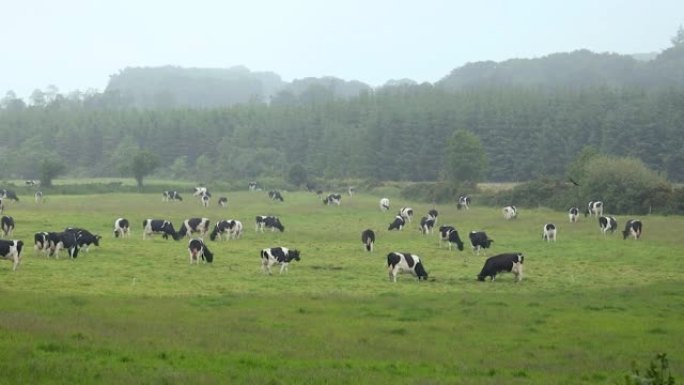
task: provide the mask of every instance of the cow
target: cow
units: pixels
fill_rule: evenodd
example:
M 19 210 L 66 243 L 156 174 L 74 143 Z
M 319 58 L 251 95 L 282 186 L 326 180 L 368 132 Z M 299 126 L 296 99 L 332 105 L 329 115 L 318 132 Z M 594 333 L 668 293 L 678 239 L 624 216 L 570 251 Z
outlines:
M 224 208 L 228 206 L 228 201 L 227 197 L 223 196 L 221 198 L 220 196 L 217 202 L 219 206 Z
M 72 232 L 75 234 L 78 247 L 86 252 L 88 252 L 90 244 L 97 246 L 99 246 L 100 235 L 93 234 L 87 230 L 80 228 L 68 227 L 63 231 L 68 232 Z
M 589 201 L 587 209 L 585 213 L 585 217 L 590 216 L 594 216 L 598 217 L 603 216 L 603 210 L 604 206 L 602 201 Z
M 371 252 L 373 251 L 375 239 L 375 235 L 374 231 L 370 229 L 365 229 L 361 234 L 361 239 L 363 244 L 366 251 Z
M 183 221 L 176 235 L 181 238 L 192 234 L 197 233 L 202 237 L 206 236 L 209 230 L 210 224 L 210 220 L 207 218 L 190 218 Z
M 398 273 L 409 273 L 417 277 L 419 281 L 428 279 L 428 275 L 421 261 L 419 256 L 409 253 L 390 252 L 387 256 L 387 267 L 390 281 L 396 282 Z
M 288 271 L 288 266 L 291 261 L 300 261 L 300 252 L 297 250 L 290 250 L 285 247 L 275 247 L 273 248 L 266 248 L 261 250 L 261 266 L 264 273 L 268 272 L 269 276 L 271 273 L 271 267 L 276 264 L 281 264 L 280 273 L 281 274 Z
M 209 207 L 210 196 L 209 194 L 205 194 L 201 196 L 200 199 L 201 202 L 204 207 Z
M 56 259 L 59 259 L 59 253 L 61 249 L 67 249 L 69 256 L 73 259 L 77 258 L 80 248 L 76 236 L 76 232 L 72 231 L 65 231 L 63 232 L 54 232 L 48 233 L 50 248 L 48 256 L 54 255 Z
M 10 236 L 11 237 L 15 228 L 15 223 L 13 217 L 4 215 L 0 218 L 0 228 L 2 232 L 4 237 Z
M 13 190 L 4 189 L 0 189 L 0 196 L 2 199 L 6 199 L 13 200 L 16 202 L 20 201 L 19 200 L 18 196 L 16 194 Z
M 507 272 L 512 272 L 515 276 L 516 282 L 522 281 L 523 275 L 523 268 L 524 256 L 520 253 L 505 253 L 490 257 L 486 260 L 482 269 L 476 278 L 480 281 L 485 281 L 485 277 L 490 277 L 491 281 L 494 281 L 498 273 Z
M 599 226 L 601 231 L 604 235 L 605 236 L 607 232 L 613 233 L 617 228 L 618 224 L 615 218 L 611 216 L 600 216 L 598 222 L 599 220 Z
M 491 244 L 495 240 L 490 239 L 487 234 L 483 231 L 472 231 L 469 233 L 469 237 L 473 251 L 479 255 L 481 249 L 485 249 L 490 248 Z
M 4 201 L 1 197 L 0 199 L 0 214 L 2 214 L 4 210 Z
M 405 207 L 401 208 L 398 214 L 399 215 L 403 217 L 406 221 L 411 222 L 413 215 L 413 209 L 409 207 Z
M 432 233 L 432 232 L 435 222 L 434 218 L 425 216 L 421 218 L 419 230 L 423 235 L 427 234 Z
M 217 237 L 220 241 L 224 235 L 228 239 L 239 239 L 242 233 L 243 226 L 241 222 L 237 220 L 230 219 L 226 219 L 217 221 L 210 235 L 210 240 L 214 241 Z
M 212 263 L 214 255 L 208 248 L 202 239 L 196 239 L 198 238 L 189 240 L 188 249 L 190 256 L 190 264 L 197 263 L 198 265 L 200 259 L 207 263 Z
M 502 212 L 504 219 L 509 220 L 517 218 L 518 212 L 515 206 L 511 205 L 507 206 L 505 206 L 502 210 Z
M 457 208 L 459 210 L 464 209 L 468 210 L 471 203 L 471 199 L 468 195 L 463 195 L 458 197 Z
M 355 192 L 355 187 L 351 186 L 349 187 L 348 188 L 348 194 L 350 197 L 354 197 L 353 196 Z
M 51 248 L 50 241 L 50 237 L 51 239 L 50 233 L 46 232 L 36 232 L 34 235 L 34 248 L 35 252 L 43 251 L 47 256 Z
M 183 199 L 180 194 L 176 191 L 163 191 L 162 194 L 162 201 L 183 201 Z
M 154 234 L 162 234 L 163 239 L 167 239 L 170 235 L 174 240 L 178 240 L 183 237 L 178 237 L 173 225 L 170 221 L 166 220 L 156 219 L 145 219 L 142 224 L 143 231 L 143 240 L 145 240 L 147 236 L 150 236 Z
M 262 232 L 266 229 L 271 229 L 272 231 L 279 230 L 280 232 L 284 232 L 284 227 L 277 216 L 256 216 L 255 220 L 256 224 L 256 230 Z
M 194 197 L 200 197 L 204 195 L 210 194 L 207 188 L 208 187 L 199 186 L 198 187 L 194 187 L 193 194 Z
M 574 223 L 578 222 L 579 216 L 579 209 L 576 207 L 571 207 L 568 212 L 569 221 L 572 223 Z
M 36 191 L 34 194 L 34 199 L 36 203 L 43 203 L 44 201 L 44 194 L 40 191 Z
M 391 222 L 388 228 L 388 231 L 395 230 L 402 230 L 404 225 L 405 225 L 405 221 L 403 217 L 400 215 L 396 215 L 392 223 Z
M 438 243 L 440 247 L 442 246 L 442 242 L 448 242 L 448 236 L 450 231 L 456 229 L 452 226 L 444 225 L 446 226 L 440 226 L 439 229 L 440 238 L 439 239 L 439 243 Z
M 452 227 L 453 228 L 449 229 L 446 235 L 449 247 L 449 250 L 451 250 L 453 244 L 457 244 L 456 245 L 459 251 L 463 251 L 464 249 L 464 245 L 456 229 Z
M 437 224 L 437 220 L 438 216 L 439 215 L 437 210 L 433 208 L 428 211 L 428 213 L 427 217 L 433 219 L 435 225 Z
M 625 229 L 623 232 L 623 240 L 627 239 L 631 235 L 636 241 L 640 238 L 642 231 L 642 221 L 635 219 L 631 219 L 626 222 Z
M 334 203 L 335 204 L 339 206 L 341 202 L 341 194 L 336 193 L 332 193 L 323 199 L 323 203 L 326 205 L 330 205 Z
M 123 238 L 124 236 L 127 237 L 130 235 L 130 228 L 129 221 L 125 218 L 119 218 L 114 221 L 114 237 L 118 238 L 119 237 Z
M 251 191 L 256 191 L 260 188 L 258 188 L 258 183 L 256 181 L 252 181 L 248 183 L 248 190 Z
M 557 239 L 557 229 L 555 225 L 551 223 L 548 223 L 543 226 L 542 236 L 542 240 L 546 240 L 548 242 L 552 241 L 553 239 L 554 243 Z
M 284 200 L 283 196 L 282 195 L 279 191 L 275 190 L 273 190 L 268 192 L 268 195 L 271 200 L 283 202 Z
M 388 211 L 390 208 L 390 200 L 387 198 L 382 198 L 380 201 L 379 206 L 380 204 L 380 210 L 384 212 L 384 211 Z
M 21 262 L 21 254 L 23 247 L 23 241 L 19 240 L 0 240 L 0 258 L 5 259 L 11 260 L 13 263 L 12 270 L 15 271 Z
M 29 187 L 38 186 L 40 185 L 40 181 L 38 180 L 26 180 L 25 182 L 26 186 L 31 186 Z

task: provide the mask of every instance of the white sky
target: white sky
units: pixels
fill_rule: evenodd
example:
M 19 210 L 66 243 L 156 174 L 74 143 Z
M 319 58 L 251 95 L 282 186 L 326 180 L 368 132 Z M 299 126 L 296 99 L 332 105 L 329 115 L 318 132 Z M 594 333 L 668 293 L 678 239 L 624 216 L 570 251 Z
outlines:
M 636 53 L 659 52 L 671 45 L 670 40 L 684 20 L 684 0 L 398 0 L 125 0 L 0 0 L 0 98 L 10 89 L 27 98 L 34 89 L 56 85 L 62 93 L 91 88 L 104 90 L 110 76 L 129 66 L 229 67 L 242 64 L 253 71 L 274 71 L 286 81 L 311 76 L 334 76 L 347 80 L 358 80 L 376 87 L 391 79 L 410 78 L 419 81 L 435 82 L 455 68 L 474 61 L 537 57 L 584 48 L 597 52 Z

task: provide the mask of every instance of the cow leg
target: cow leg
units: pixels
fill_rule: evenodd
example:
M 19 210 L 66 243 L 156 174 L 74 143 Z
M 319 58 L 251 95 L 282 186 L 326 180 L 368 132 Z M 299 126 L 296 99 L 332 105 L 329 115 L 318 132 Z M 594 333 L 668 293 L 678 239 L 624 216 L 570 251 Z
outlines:
M 20 258 L 18 254 L 14 254 L 13 257 L 13 269 L 11 270 L 15 271 L 18 266 L 20 262 Z

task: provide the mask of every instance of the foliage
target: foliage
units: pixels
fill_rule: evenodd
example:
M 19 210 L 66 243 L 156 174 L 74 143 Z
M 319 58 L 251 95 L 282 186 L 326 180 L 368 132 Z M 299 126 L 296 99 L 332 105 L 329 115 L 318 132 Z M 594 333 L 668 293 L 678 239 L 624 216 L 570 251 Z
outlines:
M 297 163 L 290 167 L 287 176 L 287 181 L 292 184 L 299 187 L 305 184 L 308 180 L 308 176 L 306 170 L 301 164 Z
M 159 157 L 155 154 L 146 150 L 141 150 L 134 154 L 127 165 L 125 165 L 123 171 L 132 175 L 136 181 L 139 189 L 143 189 L 143 178 L 149 175 L 160 165 Z
M 56 157 L 44 157 L 40 163 L 39 176 L 40 181 L 42 186 L 48 187 L 52 186 L 53 179 L 66 171 L 66 167 L 63 161 Z
M 487 159 L 485 151 L 479 138 L 472 133 L 464 130 L 456 130 L 448 142 L 446 150 L 447 160 L 444 171 L 447 179 L 453 183 L 475 183 L 483 179 L 487 166 Z
M 671 374 L 669 368 L 669 364 L 666 353 L 658 353 L 654 361 L 653 359 L 643 375 L 638 370 L 635 363 L 633 363 L 633 374 L 625 376 L 625 385 L 675 385 L 675 379 Z

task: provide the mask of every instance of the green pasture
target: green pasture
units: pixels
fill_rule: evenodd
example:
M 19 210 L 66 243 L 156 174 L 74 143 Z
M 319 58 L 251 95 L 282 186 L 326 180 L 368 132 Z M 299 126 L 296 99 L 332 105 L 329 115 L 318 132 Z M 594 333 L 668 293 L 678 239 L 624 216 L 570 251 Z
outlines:
M 485 230 L 495 242 L 488 255 L 517 251 L 526 255 L 524 281 L 514 284 L 512 274 L 500 275 L 494 283 L 475 281 L 486 257 L 438 246 L 438 234 L 420 235 L 417 222 L 433 206 L 392 198 L 391 212 L 380 212 L 377 195 L 344 195 L 341 206 L 324 206 L 314 193 L 286 193 L 284 203 L 270 201 L 264 192 L 215 192 L 211 207 L 205 208 L 187 192 L 183 202 L 161 202 L 161 194 L 54 195 L 40 205 L 24 194 L 20 202 L 6 202 L 5 214 L 16 218 L 15 238 L 25 241 L 22 265 L 13 273 L 9 261 L 0 261 L 0 384 L 533 384 L 620 384 L 634 363 L 644 368 L 656 353 L 666 352 L 678 384 L 684 377 L 684 238 L 682 217 L 645 216 L 642 240 L 623 240 L 620 232 L 603 237 L 594 218 L 570 225 L 566 213 L 542 209 L 521 209 L 518 220 L 504 221 L 499 208 L 477 206 L 467 211 L 440 205 L 438 223 L 455 225 L 465 241 L 470 230 Z M 170 219 L 177 229 L 184 218 L 205 216 L 214 221 L 230 218 L 244 222 L 243 239 L 207 243 L 216 256 L 213 264 L 190 265 L 186 241 L 164 240 L 158 236 L 142 241 L 141 224 L 144 218 Z M 32 250 L 34 231 L 57 231 L 69 226 L 83 227 L 102 235 L 101 245 L 71 261 L 66 257 L 48 259 Z M 424 283 L 404 274 L 391 284 L 385 266 L 386 253 L 396 250 L 420 255 L 432 279 Z M 288 274 L 267 276 L 260 270 L 259 249 L 280 245 L 301 250 L 302 260 L 291 264 Z M 400 206 L 412 206 L 417 216 L 403 231 L 387 232 L 388 226 Z M 286 232 L 254 232 L 255 215 L 279 215 Z M 111 226 L 118 216 L 130 219 L 133 233 L 129 239 L 114 239 Z M 376 251 L 364 252 L 359 235 L 367 227 L 377 231 Z M 560 230 L 556 244 L 540 240 L 543 223 L 554 222 Z M 223 194 L 229 198 L 229 208 L 218 208 L 215 199 Z M 620 227 L 630 217 L 618 216 Z

